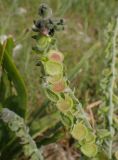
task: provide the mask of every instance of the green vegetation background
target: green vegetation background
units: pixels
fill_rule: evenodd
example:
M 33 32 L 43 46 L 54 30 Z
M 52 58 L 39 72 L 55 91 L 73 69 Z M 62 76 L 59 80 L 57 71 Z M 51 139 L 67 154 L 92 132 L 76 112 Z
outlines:
M 37 0 L 0 0 L 0 35 L 11 35 L 14 37 L 16 46 L 21 49 L 15 49 L 13 56 L 16 64 L 25 81 L 28 93 L 28 101 L 27 118 L 31 120 L 33 114 L 37 115 L 39 109 L 43 103 L 47 99 L 41 94 L 40 76 L 39 67 L 36 66 L 36 58 L 34 54 L 32 54 L 32 48 L 31 29 L 33 24 L 33 20 L 37 18 L 37 11 L 39 6 L 42 1 L 50 5 L 53 10 L 54 15 L 58 18 L 64 18 L 65 22 L 65 31 L 60 32 L 56 35 L 58 40 L 58 45 L 60 49 L 65 55 L 65 62 L 67 70 L 67 74 L 71 81 L 71 86 L 76 89 L 76 94 L 82 103 L 84 107 L 93 102 L 99 100 L 98 91 L 99 93 L 99 84 L 101 77 L 101 72 L 104 66 L 103 60 L 104 60 L 105 37 L 104 34 L 109 21 L 113 18 L 118 15 L 118 0 L 49 0 L 45 1 Z M 33 119 L 37 119 L 36 115 Z

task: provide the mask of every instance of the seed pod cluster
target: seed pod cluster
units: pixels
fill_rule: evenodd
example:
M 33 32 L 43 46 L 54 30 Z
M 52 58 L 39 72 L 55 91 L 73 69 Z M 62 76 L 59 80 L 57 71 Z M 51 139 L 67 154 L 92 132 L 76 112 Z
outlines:
M 58 50 L 47 49 L 49 50 L 45 52 L 40 56 L 42 57 L 40 62 L 42 63 L 44 70 L 44 82 L 43 82 L 45 85 L 44 89 L 47 97 L 53 102 L 54 102 L 61 114 L 61 115 L 65 117 L 64 120 L 66 124 L 66 121 L 68 119 L 70 123 L 68 126 L 71 133 L 74 139 L 75 137 L 76 141 L 77 139 L 80 146 L 80 148 L 83 153 L 84 154 L 89 157 L 93 157 L 96 156 L 98 149 L 98 148 L 95 141 L 96 140 L 95 136 L 91 131 L 84 123 L 84 118 L 79 118 L 74 115 L 78 112 L 77 102 L 73 97 L 73 91 L 70 89 L 67 78 L 65 77 L 64 70 L 64 65 L 63 63 L 64 59 L 64 55 Z M 91 146 L 88 151 L 86 146 L 91 145 Z M 81 112 L 77 114 L 81 114 Z M 80 122 L 82 119 L 82 123 Z

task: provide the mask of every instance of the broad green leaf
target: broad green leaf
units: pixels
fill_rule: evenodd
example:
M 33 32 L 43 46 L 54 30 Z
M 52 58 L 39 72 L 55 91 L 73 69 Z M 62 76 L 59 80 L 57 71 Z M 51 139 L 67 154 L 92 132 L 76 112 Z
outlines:
M 1 43 L 0 44 L 0 64 L 1 64 L 3 56 L 3 47 Z
M 1 65 L 3 60 L 4 52 L 6 46 L 6 42 L 2 45 L 0 42 L 0 65 Z
M 9 36 L 7 39 L 5 49 L 6 50 L 8 54 L 12 56 L 13 53 L 14 43 L 13 37 Z
M 7 98 L 11 95 L 11 84 L 8 78 L 7 74 L 3 69 L 0 83 L 0 102 L 3 103 L 4 103 Z
M 7 41 L 6 42 L 9 47 L 7 48 L 5 48 L 3 60 L 3 66 L 8 75 L 8 76 L 13 83 L 18 95 L 18 106 L 14 106 L 17 107 L 18 112 L 16 112 L 20 115 L 24 117 L 25 115 L 26 109 L 27 99 L 27 95 L 25 85 L 23 80 L 14 63 L 12 58 L 8 52 L 9 50 L 9 53 L 11 49 L 12 51 L 11 46 L 11 39 L 7 39 L 9 40 Z

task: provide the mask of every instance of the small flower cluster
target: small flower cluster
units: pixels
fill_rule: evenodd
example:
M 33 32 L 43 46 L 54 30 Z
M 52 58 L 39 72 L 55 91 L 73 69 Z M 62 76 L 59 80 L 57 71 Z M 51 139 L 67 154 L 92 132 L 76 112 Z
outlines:
M 29 157 L 29 160 L 43 160 L 40 152 L 37 148 L 37 147 L 34 141 L 29 134 L 29 129 L 27 128 L 23 119 L 15 113 L 6 108 L 5 108 L 1 110 L 0 117 L 3 121 L 5 123 L 9 125 L 7 126 L 11 129 L 10 130 L 14 132 L 17 138 L 18 137 L 20 140 L 20 142 L 23 146 L 23 150 L 26 157 Z
M 33 31 L 38 32 L 39 32 L 44 35 L 47 35 L 54 36 L 55 32 L 55 31 L 59 31 L 63 29 L 64 29 L 64 23 L 63 19 L 58 20 L 54 20 L 52 17 L 52 12 L 51 8 L 50 8 L 45 4 L 41 4 L 39 8 L 39 12 L 38 13 L 40 17 L 41 18 L 37 21 L 34 20 L 34 22 L 35 28 L 34 26 Z

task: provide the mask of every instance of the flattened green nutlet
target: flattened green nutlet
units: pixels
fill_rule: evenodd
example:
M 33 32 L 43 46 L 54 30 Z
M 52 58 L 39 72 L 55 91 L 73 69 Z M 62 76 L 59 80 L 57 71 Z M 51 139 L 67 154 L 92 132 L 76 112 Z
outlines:
M 79 141 L 85 138 L 87 135 L 88 130 L 87 129 L 85 125 L 80 122 L 78 123 L 76 123 L 73 128 L 72 133 L 71 133 L 73 137 Z
M 70 111 L 73 106 L 73 102 L 72 98 L 68 95 L 65 95 L 65 99 L 60 98 L 57 102 L 57 107 L 61 112 L 65 114 Z

